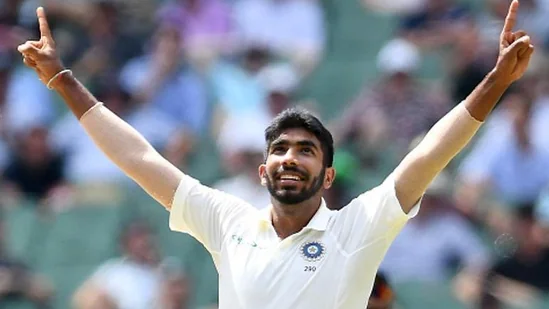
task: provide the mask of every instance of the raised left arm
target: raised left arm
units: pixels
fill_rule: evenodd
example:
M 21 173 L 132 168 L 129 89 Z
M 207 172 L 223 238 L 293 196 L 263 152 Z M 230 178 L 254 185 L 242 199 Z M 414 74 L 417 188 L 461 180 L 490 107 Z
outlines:
M 467 98 L 436 123 L 417 147 L 408 154 L 394 172 L 396 195 L 404 211 L 408 213 L 421 197 L 432 181 L 447 165 L 468 143 L 480 127 L 507 88 L 515 81 L 521 78 L 527 68 L 534 48 L 530 43 L 530 37 L 523 31 L 511 32 L 515 22 L 519 3 L 515 0 L 511 4 L 500 39 L 500 52 L 496 66 L 474 90 Z

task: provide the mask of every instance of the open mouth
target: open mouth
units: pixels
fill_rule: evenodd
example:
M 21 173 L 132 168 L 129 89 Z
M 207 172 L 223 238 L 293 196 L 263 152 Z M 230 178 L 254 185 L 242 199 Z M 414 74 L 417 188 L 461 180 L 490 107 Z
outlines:
M 300 175 L 293 173 L 283 173 L 277 178 L 281 185 L 294 185 L 304 180 L 304 179 L 305 178 Z

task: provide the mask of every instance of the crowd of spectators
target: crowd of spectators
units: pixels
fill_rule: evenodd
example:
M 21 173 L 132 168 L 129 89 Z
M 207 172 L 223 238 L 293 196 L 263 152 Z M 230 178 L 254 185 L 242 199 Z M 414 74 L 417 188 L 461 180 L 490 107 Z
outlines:
M 39 3 L 45 6 L 63 62 L 104 104 L 142 133 L 169 160 L 183 170 L 193 170 L 193 158 L 202 154 L 204 140 L 212 141 L 220 162 L 220 173 L 210 185 L 243 198 L 260 208 L 269 205 L 269 193 L 260 185 L 256 167 L 263 159 L 264 143 L 263 130 L 273 116 L 287 107 L 299 105 L 318 111 L 315 101 L 297 94 L 300 87 L 327 60 L 329 31 L 325 0 L 0 0 L 0 204 L 4 210 L 17 206 L 22 199 L 32 200 L 37 212 L 49 214 L 66 211 L 94 192 L 102 192 L 100 199 L 117 190 L 137 190 L 126 176 L 99 151 L 53 92 L 49 91 L 20 60 L 15 46 L 38 35 L 34 10 Z M 426 194 L 420 215 L 407 225 L 391 247 L 381 267 L 389 282 L 397 284 L 411 281 L 436 285 L 450 282 L 454 296 L 462 302 L 480 309 L 500 308 L 505 303 L 526 306 L 549 290 L 549 73 L 549 0 L 522 0 L 517 26 L 529 32 L 537 49 L 527 75 L 509 89 L 470 146 L 436 179 Z M 331 128 L 337 145 L 336 166 L 339 178 L 325 197 L 333 208 L 339 208 L 357 194 L 380 182 L 437 120 L 467 96 L 493 66 L 497 57 L 497 42 L 509 0 L 484 0 L 482 11 L 471 7 L 471 3 L 457 0 L 362 0 L 363 10 L 397 17 L 398 26 L 378 52 L 376 62 L 377 79 L 364 85 L 337 115 L 319 115 Z M 155 248 L 152 233 L 142 221 L 129 225 L 121 238 L 122 258 L 106 262 L 76 290 L 72 305 L 77 308 L 187 308 L 193 284 L 176 261 L 162 258 Z M 50 281 L 14 259 L 0 247 L 0 305 L 5 298 L 22 297 L 46 308 L 55 290 Z M 442 49 L 449 55 L 440 80 L 424 80 L 418 75 L 425 53 Z

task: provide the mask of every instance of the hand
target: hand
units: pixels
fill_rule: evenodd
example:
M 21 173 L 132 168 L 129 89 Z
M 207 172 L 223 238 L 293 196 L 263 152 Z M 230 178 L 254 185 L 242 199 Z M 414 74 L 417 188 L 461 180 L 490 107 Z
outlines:
M 497 76 L 509 84 L 521 78 L 525 72 L 527 68 L 534 50 L 534 46 L 531 43 L 530 37 L 525 33 L 527 32 L 521 30 L 514 32 L 512 30 L 516 22 L 518 7 L 519 9 L 519 0 L 513 0 L 509 8 L 509 12 L 505 20 L 504 26 L 500 36 L 500 42 L 499 55 L 495 70 Z
M 23 44 L 18 46 L 18 51 L 22 54 L 25 65 L 35 70 L 43 84 L 47 84 L 52 77 L 64 69 L 60 59 L 57 53 L 55 44 L 47 21 L 45 12 L 43 8 L 40 7 L 36 10 L 38 19 L 40 32 L 41 36 L 39 41 L 28 41 Z

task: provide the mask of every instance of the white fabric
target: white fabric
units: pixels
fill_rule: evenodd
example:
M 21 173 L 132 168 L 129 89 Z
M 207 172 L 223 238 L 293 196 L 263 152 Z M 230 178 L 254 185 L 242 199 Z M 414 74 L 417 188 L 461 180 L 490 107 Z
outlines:
M 92 282 L 96 285 L 113 300 L 117 309 L 148 309 L 153 307 L 158 301 L 159 292 L 161 283 L 161 277 L 156 269 L 152 267 L 135 263 L 125 259 L 114 259 L 103 264 L 95 273 L 92 277 Z
M 424 9 L 427 0 L 389 0 L 391 1 L 383 0 L 362 0 L 363 3 L 367 5 L 368 9 L 375 10 L 373 11 L 389 14 L 400 14 L 400 15 L 417 13 Z
M 412 43 L 404 39 L 397 38 L 390 41 L 384 45 L 378 54 L 377 59 L 377 67 L 379 71 L 388 74 L 401 73 L 399 72 L 408 73 L 416 71 L 419 67 L 421 63 L 421 58 L 420 49 Z
M 248 202 L 259 209 L 262 209 L 266 207 L 270 204 L 270 193 L 260 184 L 260 180 L 257 176 L 254 178 L 244 173 L 230 178 L 218 181 L 214 186 L 215 189 L 222 191 L 235 196 Z
M 72 114 L 65 114 L 53 127 L 50 134 L 50 141 L 57 151 L 64 152 L 67 156 L 67 162 L 65 168 L 65 174 L 71 182 L 82 184 L 90 183 L 129 182 L 130 180 L 97 146 L 92 138 L 88 137 L 84 128 Z M 170 136 L 174 134 L 175 128 L 162 114 L 154 110 L 148 109 L 141 109 L 127 116 L 127 122 L 140 133 L 153 145 L 161 148 L 167 143 Z
M 400 199 L 404 205 L 413 205 L 424 193 L 433 181 L 456 155 L 468 144 L 471 139 L 481 126 L 483 122 L 477 120 L 473 117 L 465 106 L 466 100 L 455 107 L 437 122 L 429 131 L 423 139 L 403 160 L 395 170 L 394 174 L 399 188 L 399 195 Z
M 217 142 L 217 146 L 223 155 L 231 155 L 246 151 L 251 151 L 261 153 L 265 150 L 265 143 L 264 130 L 269 125 L 271 120 L 266 114 L 257 112 L 248 113 L 228 114 L 221 127 Z
M 135 129 L 112 112 L 101 103 L 98 103 L 80 118 L 80 123 L 94 143 L 108 158 L 152 197 L 164 206 L 170 209 L 174 194 L 183 176 L 182 172 L 160 155 L 144 137 Z
M 299 79 L 299 75 L 295 68 L 289 63 L 275 63 L 277 64 L 272 64 L 265 67 L 258 73 L 258 78 L 261 83 L 268 92 L 278 92 L 282 93 L 291 94 L 298 86 L 300 81 Z
M 281 241 L 276 234 L 270 220 L 270 207 L 260 211 L 247 202 L 222 192 L 204 186 L 190 176 L 184 176 L 176 192 L 170 214 L 170 229 L 194 235 L 211 253 L 219 273 L 219 309 L 291 309 L 328 308 L 361 309 L 365 308 L 372 289 L 374 277 L 381 261 L 391 243 L 410 217 L 416 216 L 420 203 L 407 215 L 402 210 L 395 193 L 394 180 L 391 176 L 381 185 L 359 196 L 340 211 L 330 211 L 323 202 L 317 213 L 303 230 Z M 309 253 L 312 257 L 319 252 L 317 245 L 322 245 L 324 249 L 316 262 L 304 259 L 304 247 L 309 244 Z
M 242 45 L 263 45 L 277 51 L 302 50 L 316 52 L 322 51 L 325 41 L 325 31 L 323 11 L 318 1 L 302 0 L 281 1 L 261 0 L 239 0 L 234 7 L 234 15 L 237 31 L 237 35 Z

